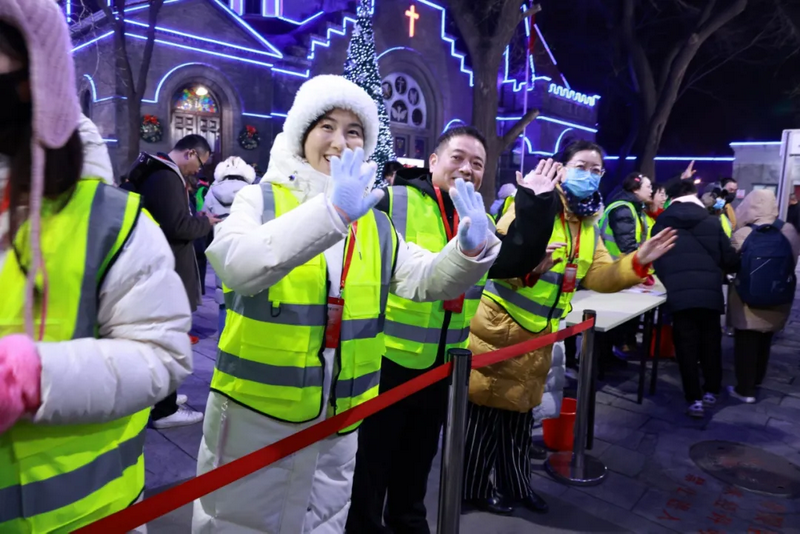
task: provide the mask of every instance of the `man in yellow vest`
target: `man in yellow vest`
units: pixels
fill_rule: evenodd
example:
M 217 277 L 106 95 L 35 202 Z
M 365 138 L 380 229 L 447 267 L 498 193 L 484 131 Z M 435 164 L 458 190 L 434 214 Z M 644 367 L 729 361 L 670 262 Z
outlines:
M 437 450 L 447 403 L 447 382 L 440 382 L 366 419 L 360 431 L 352 500 L 347 526 L 348 533 L 369 534 L 389 531 L 427 534 L 429 530 L 424 502 L 430 469 Z M 456 178 L 462 178 L 480 189 L 486 162 L 486 140 L 476 128 L 465 126 L 448 130 L 437 140 L 435 152 L 430 156 L 430 171 L 419 169 L 400 172 L 378 208 L 390 215 L 399 234 L 406 240 L 433 252 L 440 252 L 457 231 L 458 215 L 448 194 Z M 450 348 L 467 348 L 470 322 L 477 309 L 486 279 L 485 277 L 457 300 L 419 303 L 390 294 L 386 314 L 386 351 L 381 370 L 380 392 L 384 392 L 408 381 L 445 362 Z M 488 276 L 501 278 L 525 276 L 534 269 L 545 252 L 556 211 L 555 188 L 556 165 L 549 175 L 532 173 L 524 181 L 518 175 L 517 221 L 502 238 L 503 245 Z

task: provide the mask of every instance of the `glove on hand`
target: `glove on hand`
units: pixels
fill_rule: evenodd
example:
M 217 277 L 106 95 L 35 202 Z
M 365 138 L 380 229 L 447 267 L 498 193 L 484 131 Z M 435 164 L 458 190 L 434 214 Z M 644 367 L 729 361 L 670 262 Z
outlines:
M 21 334 L 5 336 L 0 341 L 0 435 L 12 426 L 23 414 L 34 412 L 39 408 L 40 400 L 41 362 L 34 343 L 29 337 Z
M 450 195 L 459 216 L 460 221 L 458 231 L 459 244 L 463 253 L 468 256 L 473 257 L 479 255 L 485 246 L 488 227 L 488 221 L 481 195 L 475 191 L 472 183 L 467 183 L 458 177 L 455 181 L 455 188 L 450 188 Z
M 377 166 L 373 163 L 364 163 L 364 150 L 359 147 L 355 151 L 345 149 L 341 159 L 335 156 L 331 159 L 331 175 L 333 179 L 333 191 L 331 201 L 345 224 L 350 224 L 363 216 L 376 205 L 384 197 L 384 192 L 378 188 L 366 194 L 367 189 L 373 184 Z

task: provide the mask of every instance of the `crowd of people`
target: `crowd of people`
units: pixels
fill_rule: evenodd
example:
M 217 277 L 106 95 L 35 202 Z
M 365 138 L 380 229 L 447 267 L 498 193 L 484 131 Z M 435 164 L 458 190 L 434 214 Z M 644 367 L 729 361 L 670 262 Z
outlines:
M 737 382 L 730 396 L 751 403 L 766 372 L 772 335 L 784 325 L 794 292 L 794 269 L 800 243 L 795 227 L 778 220 L 776 198 L 768 191 L 753 191 L 733 213 L 737 182 L 729 180 L 699 196 L 691 171 L 661 186 L 639 173 L 625 178 L 621 192 L 606 206 L 598 189 L 605 172 L 602 147 L 579 140 L 506 187 L 488 215 L 479 192 L 488 161 L 483 133 L 468 125 L 449 129 L 438 139 L 425 170 L 389 165 L 381 174 L 391 187 L 373 188 L 378 168 L 369 159 L 376 147 L 379 125 L 377 106 L 363 89 L 339 76 L 316 76 L 302 85 L 272 146 L 264 177 L 236 156 L 217 163 L 213 181 L 196 181 L 213 153 L 205 137 L 189 134 L 168 153 L 141 154 L 119 188 L 101 137 L 78 103 L 67 27 L 55 1 L 9 0 L 0 4 L 0 90 L 7 100 L 0 117 L 0 192 L 0 288 L 0 496 L 0 530 L 27 532 L 72 531 L 135 503 L 143 497 L 145 427 L 166 428 L 204 421 L 196 473 L 206 473 L 362 403 L 447 361 L 450 349 L 467 348 L 477 355 L 558 331 L 577 289 L 611 293 L 659 279 L 665 284 L 689 416 L 700 417 L 721 390 L 721 323 L 725 274 L 737 274 L 730 286 L 728 321 L 735 330 Z M 429 532 L 424 499 L 445 416 L 447 384 L 439 382 L 374 415 L 194 502 L 192 532 L 352 533 Z M 518 505 L 542 514 L 549 508 L 531 482 L 532 428 L 537 420 L 558 416 L 563 387 L 563 347 L 550 345 L 470 373 L 463 500 L 479 510 L 509 515 Z M 215 272 L 220 316 L 217 357 L 205 414 L 187 409 L 177 387 L 192 372 L 191 318 L 204 290 L 205 257 Z M 623 327 L 617 344 L 624 354 L 636 342 L 637 321 Z

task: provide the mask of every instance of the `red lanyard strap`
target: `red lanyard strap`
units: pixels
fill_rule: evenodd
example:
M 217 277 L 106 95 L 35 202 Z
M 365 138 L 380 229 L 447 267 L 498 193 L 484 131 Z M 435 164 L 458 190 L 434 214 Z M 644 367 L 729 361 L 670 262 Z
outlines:
M 355 246 L 357 227 L 358 222 L 357 221 L 351 224 L 347 249 L 341 277 L 340 288 L 340 295 L 344 289 L 346 280 L 349 273 Z
M 458 212 L 454 210 L 454 223 L 452 229 L 448 221 L 444 205 L 442 192 L 438 186 L 434 186 L 434 190 L 436 195 L 445 231 L 448 241 L 452 240 L 458 229 L 459 219 Z
M 561 220 L 564 230 L 565 235 L 568 239 L 568 245 L 569 249 L 568 260 L 569 263 L 573 263 L 579 255 L 580 249 L 580 236 L 581 238 L 580 223 L 579 226 L 579 232 L 576 237 L 574 247 L 573 246 L 571 231 L 571 229 L 565 218 L 563 211 L 560 216 L 561 216 Z

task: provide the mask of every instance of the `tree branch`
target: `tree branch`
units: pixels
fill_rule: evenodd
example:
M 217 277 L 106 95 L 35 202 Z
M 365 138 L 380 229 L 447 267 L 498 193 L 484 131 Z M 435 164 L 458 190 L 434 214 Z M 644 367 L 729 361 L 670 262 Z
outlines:
M 501 151 L 507 149 L 521 135 L 523 131 L 539 114 L 539 110 L 534 108 L 529 110 L 526 114 L 517 121 L 513 125 L 506 134 L 501 137 Z
M 696 30 L 698 30 L 707 22 L 713 11 L 716 4 L 716 0 L 709 0 L 705 6 L 695 26 Z
M 524 21 L 524 20 L 533 16 L 542 10 L 541 4 L 534 4 L 532 7 L 521 12 L 517 24 L 518 24 Z
M 708 39 L 711 35 L 731 20 L 743 12 L 747 6 L 748 0 L 732 0 L 727 6 L 718 12 L 701 26 L 696 33 L 698 38 L 701 43 Z
M 114 0 L 114 8 L 121 15 L 119 20 L 113 12 L 111 7 L 105 1 L 98 2 L 107 20 L 113 29 L 116 43 L 115 56 L 118 73 L 126 90 L 126 97 L 135 96 L 135 83 L 133 77 L 132 68 L 128 57 L 126 43 L 124 27 L 124 22 L 121 20 L 124 16 L 125 0 Z
M 158 16 L 164 0 L 152 0 L 150 5 L 148 25 L 146 36 L 147 38 L 139 71 L 138 82 L 136 88 L 136 92 L 137 98 L 143 98 L 145 93 L 148 74 L 154 50 L 156 28 L 155 28 Z

